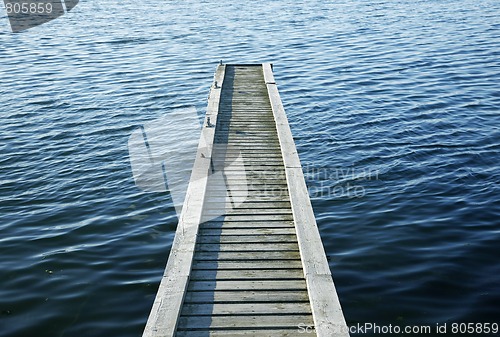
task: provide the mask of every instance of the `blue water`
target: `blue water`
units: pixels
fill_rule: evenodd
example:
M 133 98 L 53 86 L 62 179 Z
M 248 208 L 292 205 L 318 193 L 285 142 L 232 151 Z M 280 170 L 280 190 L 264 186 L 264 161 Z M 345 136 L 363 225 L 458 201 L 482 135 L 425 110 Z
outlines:
M 11 34 L 4 10 L 0 15 L 0 336 L 139 336 L 146 322 L 171 245 L 177 221 L 171 198 L 165 193 L 144 193 L 135 187 L 128 158 L 127 139 L 135 127 L 179 108 L 195 107 L 202 116 L 215 67 L 220 59 L 230 63 L 271 62 L 306 174 L 318 223 L 348 324 L 367 323 L 406 325 L 463 322 L 500 322 L 500 144 L 500 1 L 440 0 L 402 1 L 398 0 L 280 1 L 119 1 L 83 1 L 66 16 L 19 34 Z

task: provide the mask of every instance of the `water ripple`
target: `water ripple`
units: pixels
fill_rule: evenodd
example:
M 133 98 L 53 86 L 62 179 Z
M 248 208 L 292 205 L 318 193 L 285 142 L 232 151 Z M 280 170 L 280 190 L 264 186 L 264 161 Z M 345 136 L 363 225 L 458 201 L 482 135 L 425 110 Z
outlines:
M 497 1 L 356 1 L 268 2 L 192 1 L 163 3 L 122 1 L 114 4 L 93 0 L 80 3 L 70 14 L 21 34 L 0 33 L 0 53 L 2 122 L 0 126 L 0 238 L 1 248 L 0 328 L 2 336 L 138 336 L 144 327 L 170 249 L 177 221 L 169 194 L 140 192 L 134 185 L 128 160 L 127 139 L 134 128 L 178 108 L 195 106 L 203 114 L 216 62 L 274 62 L 276 77 L 302 161 L 321 233 L 348 323 L 431 324 L 449 322 L 491 322 L 498 320 L 500 295 L 498 254 L 499 230 L 500 94 L 497 83 L 500 76 L 498 6 Z

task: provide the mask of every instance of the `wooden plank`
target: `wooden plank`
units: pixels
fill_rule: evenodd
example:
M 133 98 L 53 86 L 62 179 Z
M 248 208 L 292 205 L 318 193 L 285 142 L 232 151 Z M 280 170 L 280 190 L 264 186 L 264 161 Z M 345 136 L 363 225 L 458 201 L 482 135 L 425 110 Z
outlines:
M 307 325 L 301 325 L 299 328 L 295 327 L 288 329 L 274 329 L 270 328 L 257 330 L 251 329 L 236 329 L 203 331 L 197 330 L 181 330 L 175 335 L 178 337 L 200 337 L 200 331 L 203 337 L 250 337 L 248 336 L 255 337 L 294 337 L 315 336 L 315 328 Z
M 226 191 L 228 188 L 239 188 L 243 189 L 245 187 L 250 191 L 254 190 L 259 191 L 264 190 L 269 187 L 283 187 L 287 188 L 285 173 L 275 172 L 265 172 L 262 174 L 257 172 L 253 173 L 251 171 L 243 173 L 224 174 L 225 181 L 227 182 Z M 215 186 L 216 189 L 220 186 Z
M 257 251 L 235 252 L 221 252 L 217 251 L 203 252 L 197 251 L 194 257 L 195 260 L 217 260 L 221 261 L 226 260 L 248 260 L 246 261 L 255 260 L 300 260 L 300 256 L 298 250 L 296 251 Z
M 197 251 L 269 251 L 294 250 L 298 249 L 297 242 L 287 243 L 277 243 L 273 242 L 261 243 L 263 242 L 255 243 L 244 243 L 240 242 L 234 243 L 206 243 L 197 247 Z
M 223 172 L 225 176 L 233 177 L 234 176 L 243 176 L 241 177 L 250 176 L 250 177 L 254 176 L 258 178 L 263 176 L 263 178 L 268 177 L 278 178 L 283 180 L 286 179 L 285 172 L 282 168 L 284 166 L 278 167 L 279 166 L 273 167 L 266 167 L 262 169 L 256 170 L 258 169 L 248 169 L 244 166 L 235 170 L 227 166 L 222 168 L 224 172 Z M 244 168 L 244 170 L 241 169 Z
M 203 225 L 211 225 L 215 224 L 232 226 L 230 225 L 237 225 L 242 224 L 240 225 L 248 224 L 246 225 L 255 224 L 256 226 L 267 227 L 274 227 L 274 224 L 288 224 L 294 220 L 292 219 L 287 219 L 285 220 L 277 218 L 257 219 L 251 219 L 247 217 L 220 216 L 220 217 L 214 219 L 208 220 Z
M 226 215 L 243 216 L 248 217 L 246 216 L 269 215 L 290 215 L 292 214 L 290 209 L 281 209 L 269 208 L 265 209 L 247 208 L 241 208 L 225 209 L 221 207 L 212 207 L 214 208 L 204 209 L 204 215 L 215 215 L 217 216 L 221 214 L 221 211 L 225 211 L 224 214 Z
M 269 94 L 272 104 L 272 108 L 275 113 L 275 119 L 277 128 L 278 136 L 284 161 L 285 167 L 301 167 L 300 161 L 298 155 L 293 139 L 289 125 L 284 110 L 276 85 L 270 84 L 268 86 L 269 90 Z
M 274 133 L 261 134 L 255 135 L 247 135 L 249 134 L 243 135 L 241 131 L 240 133 L 227 133 L 223 134 L 219 133 L 215 138 L 215 140 L 219 140 L 224 139 L 222 140 L 244 141 L 255 141 L 261 143 L 277 144 L 278 140 Z M 262 121 L 256 121 L 255 124 L 262 123 Z M 247 120 L 246 123 L 250 123 Z M 232 143 L 231 141 L 231 145 L 233 145 Z
M 272 68 L 272 64 L 268 63 L 264 63 L 262 66 L 264 79 L 265 84 L 276 84 L 273 73 Z
M 226 153 L 241 153 L 243 156 L 248 155 L 261 156 L 269 154 L 273 154 L 274 155 L 278 149 L 279 148 L 273 147 L 269 147 L 257 146 L 247 145 L 249 146 L 242 147 L 238 147 L 238 150 L 227 150 Z
M 232 116 L 222 116 L 218 121 L 224 122 L 230 125 L 232 121 L 237 124 L 243 124 L 248 121 L 253 122 L 261 122 L 260 126 L 264 126 L 264 128 L 260 127 L 257 124 L 253 127 L 256 134 L 276 134 L 276 128 L 274 124 L 274 118 L 272 114 L 268 108 L 258 113 L 254 113 L 255 109 L 245 111 L 244 109 L 236 109 L 232 108 L 234 109 L 228 113 Z M 253 128 L 246 128 L 245 132 L 242 133 L 245 134 L 247 130 L 251 129 Z
M 243 229 L 241 230 L 250 229 L 262 229 L 266 230 L 281 229 L 291 229 L 295 235 L 295 227 L 291 221 L 273 221 L 267 222 L 235 221 L 225 222 L 221 224 L 213 222 L 208 223 L 206 222 L 201 225 L 201 228 L 206 229 L 220 230 Z M 291 234 L 290 232 L 285 234 Z
M 208 229 L 204 228 L 199 230 L 199 236 L 231 236 L 246 235 L 244 236 L 253 235 L 253 236 L 260 235 L 295 235 L 295 228 L 291 227 L 281 228 L 261 228 L 257 227 L 255 228 L 229 228 L 213 229 L 215 228 Z
M 253 142 L 275 144 L 276 146 L 277 139 L 275 133 L 269 132 L 265 134 L 261 133 L 247 133 L 248 129 L 244 128 L 246 129 L 240 130 L 234 129 L 230 129 L 223 133 L 219 133 L 217 140 L 226 140 L 231 141 L 231 146 L 233 141 L 236 142 L 240 141 L 243 142 Z M 236 143 L 234 146 L 238 146 Z
M 268 208 L 275 209 L 273 208 L 286 209 L 286 208 L 290 209 L 291 205 L 289 201 L 279 202 L 261 202 L 257 201 L 253 202 L 249 202 L 245 201 L 236 207 L 233 208 L 238 209 L 270 209 Z M 205 209 L 208 209 L 221 206 L 221 202 L 205 201 Z M 230 202 L 225 202 L 224 206 L 228 209 L 233 209 Z
M 289 201 L 287 189 L 283 189 L 281 185 L 276 186 L 268 185 L 265 189 L 245 191 L 244 189 L 233 188 L 229 179 L 228 181 L 229 190 L 218 189 L 220 188 L 208 192 L 212 199 L 207 199 L 207 202 L 223 202 L 230 201 L 234 206 L 238 206 L 244 203 L 259 202 L 285 202 Z M 250 183 L 260 183 L 260 178 L 249 177 L 247 181 Z
M 277 141 L 276 134 L 275 132 L 268 131 L 264 133 L 250 133 L 244 132 L 247 130 L 242 130 L 238 132 L 232 132 L 218 133 L 215 139 L 245 140 L 268 141 L 274 143 Z M 253 122 L 246 120 L 244 123 L 242 120 L 242 124 L 246 123 L 247 127 L 251 123 L 255 123 L 256 125 L 264 123 L 262 120 Z M 233 126 L 236 124 L 232 124 Z
M 224 184 L 220 180 L 213 183 L 210 192 L 216 193 L 229 191 L 249 193 L 263 193 L 270 189 L 284 189 L 283 195 L 284 194 L 288 195 L 287 190 L 286 180 L 281 177 L 277 179 L 265 171 L 261 176 L 256 172 L 252 173 L 252 172 L 245 174 L 243 171 L 232 174 L 223 174 Z M 209 203 L 211 200 L 207 200 Z
M 302 267 L 300 260 L 261 260 L 239 261 L 230 261 L 224 260 L 216 261 L 194 260 L 192 266 L 193 270 L 223 270 L 232 269 L 234 270 L 239 269 L 252 270 L 259 269 L 257 270 L 282 269 L 301 269 Z
M 202 224 L 200 228 L 208 229 L 209 228 L 213 228 L 217 229 L 224 228 L 282 228 L 294 227 L 293 221 L 267 221 L 263 222 L 245 221 L 209 221 Z
M 261 144 L 259 146 L 255 146 L 256 143 L 252 143 L 251 145 L 245 146 L 235 145 L 234 148 L 228 149 L 226 150 L 222 149 L 218 149 L 219 153 L 216 154 L 217 157 L 214 157 L 214 162 L 219 162 L 224 159 L 227 161 L 230 161 L 242 156 L 245 160 L 257 162 L 267 162 L 263 159 L 267 159 L 281 163 L 283 162 L 280 158 L 276 157 L 276 153 L 277 149 L 270 148 L 265 145 Z
M 263 234 L 259 235 L 243 235 L 203 236 L 198 237 L 198 245 L 210 243 L 214 244 L 237 243 L 245 244 L 250 243 L 294 243 L 298 241 L 295 234 L 290 235 L 288 234 L 282 234 L 274 235 Z
M 274 270 L 221 270 L 214 272 L 208 272 L 205 270 L 192 270 L 191 276 L 190 280 L 204 280 L 208 281 L 215 280 L 276 280 L 299 279 L 304 279 L 303 269 L 290 269 L 286 270 L 278 269 Z
M 228 107 L 227 111 L 228 115 L 221 115 L 222 120 L 229 122 L 232 121 L 243 121 L 247 120 L 257 121 L 262 120 L 271 123 L 273 122 L 273 116 L 268 107 L 258 108 L 254 107 L 247 109 L 241 107 L 234 107 L 234 105 L 230 110 Z M 226 112 L 224 109 L 220 109 L 221 112 L 224 113 Z M 261 94 L 265 95 L 268 93 L 263 93 Z
M 224 221 L 262 221 L 266 222 L 267 221 L 288 221 L 293 220 L 293 216 L 290 214 L 278 214 L 274 215 L 270 214 L 258 215 L 245 214 L 239 215 L 234 214 L 230 215 L 224 216 Z
M 214 316 L 210 317 L 204 316 L 181 316 L 179 325 L 187 327 L 191 330 L 204 330 L 210 327 L 212 329 L 247 328 L 260 329 L 268 327 L 271 328 L 285 328 L 298 329 L 300 323 L 313 325 L 313 323 L 311 315 L 276 315 L 270 316 L 262 315 L 234 316 L 228 315 L 230 316 Z
M 224 167 L 224 174 L 228 175 L 229 174 L 235 172 L 243 174 L 246 174 L 254 172 L 259 174 L 263 174 L 261 172 L 267 173 L 268 172 L 274 174 L 280 173 L 284 173 L 284 171 L 281 171 L 282 166 L 280 165 L 273 165 L 272 167 L 266 166 L 258 166 L 254 165 L 242 166 L 241 167 L 237 166 L 236 167 L 231 165 L 232 166 Z
M 263 121 L 249 121 L 243 120 L 235 121 L 220 119 L 217 128 L 221 135 L 227 135 L 229 131 L 239 134 L 253 133 L 261 135 L 271 134 L 276 132 L 276 126 L 274 125 L 274 121 L 270 122 L 266 122 L 267 116 L 262 116 Z
M 241 315 L 277 315 L 281 314 L 310 315 L 311 313 L 309 303 L 280 303 L 273 302 L 269 303 L 245 303 L 201 304 L 184 304 L 181 316 L 211 316 L 230 315 L 234 316 Z
M 268 149 L 262 149 L 258 152 L 252 151 L 245 147 L 239 147 L 235 149 L 227 149 L 223 155 L 225 159 L 235 159 L 239 156 L 242 156 L 247 159 L 251 161 L 259 161 L 264 162 L 268 160 L 272 160 L 282 162 L 282 157 L 275 152 Z M 222 158 L 218 157 L 213 160 L 219 160 Z M 267 150 L 267 152 L 263 151 Z
M 205 209 L 210 210 L 210 209 L 231 210 L 265 210 L 282 209 L 286 209 L 286 208 L 290 209 L 291 205 L 289 201 L 269 202 L 271 201 L 265 202 L 261 202 L 257 201 L 251 202 L 243 202 L 237 206 L 233 206 L 232 202 L 225 201 L 221 202 L 211 201 L 205 203 Z
M 263 184 L 267 184 L 271 180 L 279 180 L 278 183 L 281 184 L 285 181 L 286 178 L 285 171 L 275 170 L 269 170 L 264 171 L 259 171 L 247 170 L 240 172 L 225 171 L 224 176 L 228 179 L 239 180 L 244 179 L 257 182 L 262 181 Z
M 243 140 L 233 141 L 232 140 L 232 144 L 239 147 L 244 147 L 248 146 L 251 149 L 259 150 L 264 148 L 269 149 L 274 149 L 278 152 L 280 150 L 279 145 L 277 142 L 256 141 L 254 141 L 242 139 Z
M 236 154 L 224 154 L 223 158 L 213 160 L 212 163 L 217 166 L 222 165 L 226 166 L 235 163 L 235 160 L 241 157 L 243 159 L 244 165 L 251 166 L 255 165 L 274 166 L 279 166 L 283 167 L 283 162 L 281 158 L 275 157 L 268 157 L 267 155 L 264 157 L 256 157 L 258 156 L 252 157 L 243 155 L 240 153 Z
M 271 175 L 263 179 L 259 177 L 255 176 L 248 176 L 245 178 L 241 178 L 246 180 L 247 185 L 243 184 L 240 180 L 230 176 L 226 176 L 225 182 L 227 186 L 226 190 L 217 186 L 214 192 L 221 191 L 233 191 L 245 191 L 245 187 L 248 190 L 246 190 L 249 194 L 258 193 L 263 193 L 270 189 L 286 189 L 283 192 L 284 195 L 288 195 L 288 189 L 286 183 L 280 179 L 273 179 Z M 244 200 L 240 205 L 253 203 L 260 202 L 264 202 L 269 203 L 269 201 L 262 201 L 256 200 L 250 201 Z M 280 208 L 286 208 L 286 206 L 281 206 Z M 254 207 L 245 207 L 248 208 L 256 208 Z M 208 203 L 212 200 L 207 200 Z
M 254 214 L 273 214 L 271 209 L 269 208 L 261 210 L 254 208 L 242 208 L 236 207 L 247 201 L 245 197 L 249 197 L 251 201 L 258 201 L 256 197 L 261 195 L 268 196 L 279 196 L 288 197 L 288 190 L 286 186 L 269 184 L 271 185 L 263 185 L 263 188 L 251 189 L 245 190 L 244 186 L 241 187 L 228 184 L 229 188 L 230 189 L 218 188 L 206 193 L 212 197 L 206 201 L 213 203 L 212 207 L 213 208 L 205 209 L 205 214 L 209 214 L 214 210 L 220 213 L 222 203 L 226 204 L 226 197 L 231 201 L 230 197 L 240 196 L 235 206 L 237 206 L 229 210 L 238 210 L 238 213 L 242 213 L 246 210 L 249 215 Z M 281 209 L 275 208 L 275 214 L 291 214 L 291 209 Z M 289 200 L 279 200 L 276 202 L 285 202 Z M 235 202 L 233 198 L 233 205 Z
M 279 302 L 308 302 L 309 299 L 305 291 L 284 290 L 262 291 L 253 291 L 249 290 L 235 291 L 229 290 L 231 291 L 205 291 L 187 292 L 186 294 L 184 303 L 237 303 L 248 302 L 246 303 L 255 302 L 270 302 L 274 303 Z
M 262 280 L 258 281 L 252 280 L 239 280 L 237 281 L 195 281 L 190 283 L 188 290 L 191 291 L 195 291 L 234 290 L 258 290 L 262 291 L 267 290 L 273 291 L 274 290 L 291 290 L 295 291 L 306 290 L 306 284 L 304 280 L 287 280 L 283 281 L 269 280 Z
M 286 179 L 285 172 L 277 172 L 263 171 L 265 172 L 249 171 L 248 170 L 244 172 L 230 172 L 232 173 L 225 172 L 224 176 L 227 181 L 227 184 L 231 187 L 234 185 L 238 185 L 246 183 L 257 186 L 259 185 L 268 186 L 276 184 L 281 186 L 286 183 Z
M 243 157 L 241 160 L 241 164 L 237 164 L 231 161 L 217 162 L 213 162 L 214 166 L 224 168 L 224 172 L 231 171 L 236 169 L 241 170 L 270 170 L 268 169 L 275 170 L 280 170 L 284 167 L 282 162 L 253 162 L 248 161 Z
M 262 121 L 256 122 L 247 121 L 245 122 L 234 122 L 236 123 L 231 122 L 228 124 L 222 121 L 223 122 L 219 122 L 221 132 L 224 130 L 226 133 L 225 137 L 229 131 L 249 132 L 255 132 L 258 130 L 262 131 L 271 132 L 275 131 L 274 127 L 262 127 Z M 273 149 L 274 148 L 278 147 L 277 140 L 272 140 Z M 223 132 L 217 136 L 224 136 Z M 219 139 L 224 139 L 224 137 L 220 137 Z

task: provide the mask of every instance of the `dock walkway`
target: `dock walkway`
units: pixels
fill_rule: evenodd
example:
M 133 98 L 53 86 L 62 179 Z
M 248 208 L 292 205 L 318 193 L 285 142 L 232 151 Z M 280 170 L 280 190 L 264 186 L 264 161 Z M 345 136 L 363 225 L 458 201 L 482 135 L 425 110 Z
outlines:
M 300 163 L 270 64 L 254 65 L 219 65 L 210 94 L 206 117 L 192 174 L 169 259 L 143 336 L 197 336 L 349 336 L 314 217 Z

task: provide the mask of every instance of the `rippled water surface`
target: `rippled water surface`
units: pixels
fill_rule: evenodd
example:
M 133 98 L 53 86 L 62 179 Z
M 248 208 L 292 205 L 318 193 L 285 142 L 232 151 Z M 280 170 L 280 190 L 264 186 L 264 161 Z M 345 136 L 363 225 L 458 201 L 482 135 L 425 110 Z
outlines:
M 273 62 L 276 77 L 304 167 L 314 207 L 347 322 L 404 325 L 461 322 L 500 322 L 500 209 L 499 200 L 500 86 L 500 5 L 499 1 L 445 0 L 401 1 L 397 0 L 281 1 L 110 1 L 83 0 L 72 12 L 54 21 L 19 34 L 10 33 L 4 10 L 0 15 L 0 336 L 139 336 L 145 324 L 169 252 L 177 221 L 171 199 L 167 193 L 146 193 L 136 189 L 129 164 L 127 139 L 136 127 L 176 109 L 195 106 L 201 116 L 217 62 Z

